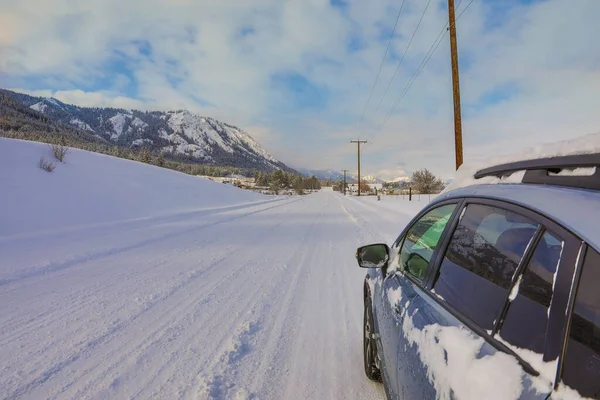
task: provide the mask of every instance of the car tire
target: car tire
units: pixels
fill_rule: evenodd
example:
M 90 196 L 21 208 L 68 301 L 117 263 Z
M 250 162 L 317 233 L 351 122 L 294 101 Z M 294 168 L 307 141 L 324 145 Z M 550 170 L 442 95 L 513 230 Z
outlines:
M 373 337 L 373 327 L 374 329 L 371 301 L 369 297 L 366 297 L 364 304 L 363 337 L 363 353 L 365 373 L 370 380 L 377 381 L 381 381 L 381 373 L 376 364 L 377 350 L 376 341 Z

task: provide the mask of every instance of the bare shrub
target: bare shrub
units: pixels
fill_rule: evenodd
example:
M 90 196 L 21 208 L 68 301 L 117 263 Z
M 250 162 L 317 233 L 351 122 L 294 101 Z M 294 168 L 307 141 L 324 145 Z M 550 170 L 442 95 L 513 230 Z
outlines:
M 52 172 L 56 167 L 52 162 L 48 161 L 43 157 L 41 157 L 38 163 L 38 167 L 48 172 Z
M 63 162 L 65 158 L 69 151 L 69 148 L 62 144 L 51 144 L 50 147 L 51 151 L 54 156 L 58 161 Z
M 423 169 L 414 172 L 412 176 L 412 184 L 413 188 L 417 190 L 421 194 L 432 194 L 437 193 L 442 190 L 444 185 L 442 180 L 436 177 L 432 172 L 427 169 Z

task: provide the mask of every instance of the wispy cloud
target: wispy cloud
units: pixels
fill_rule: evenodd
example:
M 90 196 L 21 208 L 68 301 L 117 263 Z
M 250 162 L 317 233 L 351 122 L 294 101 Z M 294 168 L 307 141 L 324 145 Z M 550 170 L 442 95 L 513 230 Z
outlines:
M 355 169 L 355 148 L 347 142 L 360 136 L 370 140 L 363 153 L 364 173 L 394 175 L 426 167 L 443 177 L 454 175 L 452 104 L 448 38 L 445 39 L 381 131 L 377 129 L 404 89 L 447 20 L 446 0 L 433 0 L 387 95 L 380 100 L 426 4 L 418 0 L 407 0 L 394 39 L 363 122 L 358 124 L 400 5 L 394 0 L 302 0 L 283 2 L 276 0 L 205 0 L 92 0 L 74 3 L 68 0 L 26 1 L 0 0 L 0 85 L 53 95 L 61 100 L 77 104 L 148 109 L 187 108 L 249 129 L 269 151 L 291 165 L 313 168 Z M 568 2 L 562 0 L 526 1 L 511 0 L 500 2 L 474 1 L 458 22 L 465 160 L 511 151 L 539 142 L 566 138 L 600 130 L 600 48 L 593 42 L 600 34 L 596 18 L 600 13 L 600 3 L 595 0 Z M 462 1 L 458 13 L 470 2 Z

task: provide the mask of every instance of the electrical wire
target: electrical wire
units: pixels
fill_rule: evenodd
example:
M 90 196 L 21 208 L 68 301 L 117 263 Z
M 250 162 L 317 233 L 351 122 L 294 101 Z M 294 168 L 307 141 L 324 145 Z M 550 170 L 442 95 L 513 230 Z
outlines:
M 387 87 L 376 108 L 373 113 L 373 117 L 380 108 L 382 103 L 390 88 L 401 66 L 417 32 L 423 20 L 427 10 L 432 0 L 429 0 L 426 5 L 417 24 L 409 41 L 405 49 L 399 62 L 393 75 L 388 83 Z
M 373 131 L 369 137 L 372 137 L 376 132 L 380 131 L 387 122 L 399 104 L 406 95 L 420 74 L 435 52 L 441 43 L 449 26 L 449 22 L 446 22 L 437 37 L 432 44 L 429 50 L 421 62 L 421 63 L 403 90 L 400 96 L 386 116 L 384 120 L 377 129 Z M 464 13 L 475 0 L 471 0 L 460 13 L 455 20 L 455 24 Z
M 384 63 L 389 50 L 390 45 L 393 38 L 395 34 L 398 22 L 400 18 L 403 8 L 404 8 L 405 0 L 403 0 L 401 4 L 400 9 L 397 16 L 394 27 L 388 41 L 387 46 L 374 82 L 369 95 L 368 100 L 365 106 L 360 119 L 359 124 L 363 121 L 365 113 L 372 97 L 372 95 L 377 83 Z

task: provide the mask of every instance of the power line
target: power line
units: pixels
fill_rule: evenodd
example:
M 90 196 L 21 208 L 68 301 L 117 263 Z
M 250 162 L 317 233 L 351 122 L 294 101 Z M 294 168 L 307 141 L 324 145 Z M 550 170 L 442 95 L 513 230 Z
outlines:
M 402 92 L 400 96 L 392 108 L 387 114 L 382 124 L 374 131 L 372 133 L 370 137 L 374 135 L 377 131 L 381 130 L 395 110 L 412 86 L 441 43 L 445 35 L 445 33 L 449 28 L 449 22 L 446 22 L 442 28 L 436 39 L 435 39 L 428 52 Z M 455 23 L 464 13 L 475 0 L 471 0 L 464 8 L 456 19 Z
M 399 104 L 418 77 L 432 56 L 435 51 L 436 51 L 445 35 L 443 30 L 437 41 L 433 43 L 430 49 L 413 75 L 403 90 L 400 96 L 392 108 L 388 113 L 385 118 L 383 123 L 379 126 L 378 131 L 382 128 L 393 113 Z M 446 28 L 444 26 L 444 31 Z
M 475 0 L 471 0 L 465 7 L 457 17 L 456 20 L 457 21 L 469 7 L 474 1 Z M 462 0 L 458 2 L 457 8 L 459 6 Z
M 390 80 L 386 89 L 378 105 L 373 113 L 373 117 L 377 113 L 386 95 L 390 88 L 392 83 L 396 76 L 405 57 L 420 26 L 428 8 L 432 0 L 428 0 L 428 1 L 419 20 L 407 45 L 393 75 Z
M 365 106 L 360 119 L 359 124 L 362 123 L 366 110 L 370 102 L 375 87 L 377 83 L 384 63 L 389 50 L 390 45 L 393 38 L 395 34 L 396 28 L 401 14 L 405 3 L 405 1 L 403 0 L 401 4 L 400 9 L 397 16 L 393 30 L 389 38 L 386 49 L 379 68 L 377 75 L 370 92 L 368 100 Z
M 416 71 L 411 78 L 407 84 L 404 88 L 398 100 L 394 104 L 392 108 L 386 115 L 383 122 L 370 134 L 368 138 L 372 138 L 376 132 L 380 131 L 386 123 L 408 91 L 418 76 L 433 54 L 436 51 L 445 35 L 445 33 L 448 24 L 446 23 L 432 44 L 429 49 Z

